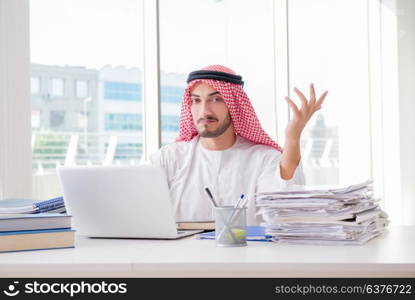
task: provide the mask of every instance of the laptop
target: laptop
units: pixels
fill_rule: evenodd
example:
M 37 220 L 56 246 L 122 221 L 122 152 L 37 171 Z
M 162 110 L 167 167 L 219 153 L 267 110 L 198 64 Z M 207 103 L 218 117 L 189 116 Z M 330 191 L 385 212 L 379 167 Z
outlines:
M 59 180 L 62 188 L 65 205 L 68 213 L 72 215 L 73 227 L 79 234 L 91 237 L 122 238 L 176 239 L 198 233 L 203 230 L 178 230 L 175 218 L 166 176 L 164 169 L 153 165 L 140 165 L 134 166 L 62 166 L 57 168 Z

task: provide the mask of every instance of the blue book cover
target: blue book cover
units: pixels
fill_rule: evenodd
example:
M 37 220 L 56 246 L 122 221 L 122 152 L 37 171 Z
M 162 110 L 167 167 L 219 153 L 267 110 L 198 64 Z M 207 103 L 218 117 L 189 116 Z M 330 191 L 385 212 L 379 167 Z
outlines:
M 0 236 L 15 235 L 32 234 L 45 233 L 64 232 L 74 232 L 76 231 L 72 228 L 58 228 L 56 229 L 51 229 L 33 230 L 26 230 L 12 231 L 8 231 L 0 232 Z
M 271 240 L 272 236 L 271 235 L 267 235 L 265 231 L 265 227 L 261 226 L 247 226 L 246 229 L 246 240 L 249 241 L 260 241 L 269 242 L 273 241 Z M 198 234 L 198 238 L 201 239 L 205 239 L 214 240 L 215 238 L 215 231 L 212 231 L 208 232 L 204 232 L 200 234 Z

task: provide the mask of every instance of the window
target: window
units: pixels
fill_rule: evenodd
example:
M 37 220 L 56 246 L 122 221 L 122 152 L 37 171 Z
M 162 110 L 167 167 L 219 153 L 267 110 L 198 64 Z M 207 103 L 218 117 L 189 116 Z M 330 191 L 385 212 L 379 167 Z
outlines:
M 238 74 L 242 76 L 245 83 L 245 89 L 265 130 L 275 139 L 276 126 L 273 114 L 274 100 L 274 60 L 273 1 L 269 0 L 255 1 L 224 1 L 182 0 L 178 1 L 160 0 L 160 57 L 161 79 L 161 131 L 162 144 L 172 142 L 178 134 L 171 125 L 172 119 L 164 116 L 180 115 L 180 105 L 188 73 L 208 65 L 221 64 L 231 68 Z
M 51 92 L 52 96 L 57 97 L 62 97 L 64 94 L 64 80 L 62 79 L 53 78 L 52 80 L 51 78 Z
M 162 115 L 162 131 L 174 132 L 178 132 L 179 128 L 179 116 L 177 115 Z
M 65 125 L 65 111 L 51 111 L 50 114 L 50 128 L 55 129 L 64 129 Z
M 76 80 L 76 96 L 80 98 L 83 98 L 88 96 L 88 82 L 84 80 Z
M 32 98 L 32 111 L 38 111 L 42 117 L 41 130 L 32 130 L 33 152 L 33 199 L 42 199 L 62 195 L 60 189 L 55 170 L 57 165 L 68 164 L 82 165 L 111 163 L 124 164 L 138 163 L 141 158 L 143 146 L 142 121 L 141 115 L 142 111 L 142 10 L 143 4 L 141 0 L 90 0 L 86 1 L 80 0 L 30 0 L 30 51 L 32 67 L 32 77 L 46 78 L 48 92 Z M 32 93 L 36 92 L 36 81 L 32 81 Z M 33 124 L 39 124 L 34 116 Z M 65 101 L 60 101 L 63 96 Z
M 118 163 L 124 161 L 130 161 L 137 160 L 141 155 L 142 150 L 141 148 L 141 144 L 135 143 L 122 142 L 118 144 L 114 155 L 114 159 L 116 163 Z
M 38 95 L 40 92 L 40 78 L 38 77 L 31 77 L 31 94 L 34 95 Z
M 412 1 L 320 1 L 259 1 L 233 0 L 175 1 L 159 0 L 159 20 L 161 27 L 161 52 L 162 86 L 184 87 L 186 74 L 192 70 L 213 63 L 226 64 L 244 77 L 247 91 L 266 130 L 272 135 L 274 103 L 285 100 L 274 97 L 274 93 L 285 93 L 278 84 L 288 76 L 290 95 L 294 98 L 291 87 L 296 86 L 307 93 L 308 84 L 313 80 L 319 93 L 327 88 L 330 92 L 323 109 L 309 124 L 303 135 L 303 161 L 309 183 L 322 183 L 326 177 L 333 182 L 342 182 L 356 176 L 367 177 L 369 135 L 365 119 L 371 118 L 372 156 L 372 171 L 378 182 L 384 189 L 391 207 L 397 207 L 397 213 L 391 218 L 398 221 L 411 219 L 413 224 L 414 168 L 408 163 L 413 155 L 414 144 L 411 138 L 413 118 L 413 90 L 412 77 L 414 12 Z M 141 69 L 142 2 L 138 0 L 126 1 L 74 0 L 30 0 L 30 19 L 9 1 L 5 1 L 0 14 L 9 14 L 12 21 L 4 23 L 3 39 L 16 36 L 22 37 L 8 47 L 2 47 L 1 66 L 6 92 L 0 100 L 14 99 L 12 110 L 5 106 L 1 109 L 2 116 L 17 112 L 16 120 L 26 116 L 29 111 L 18 94 L 8 93 L 15 84 L 26 93 L 26 79 L 23 69 L 27 70 L 24 60 L 18 77 L 10 76 L 7 61 L 20 66 L 19 57 L 13 50 L 30 51 L 33 70 L 31 76 L 40 78 L 33 80 L 32 99 L 23 99 L 27 105 L 32 104 L 33 124 L 34 199 L 41 199 L 60 194 L 54 175 L 55 165 L 65 163 L 68 144 L 73 141 L 84 153 L 78 164 L 102 163 L 109 137 L 105 130 L 105 115 L 127 112 L 134 107 L 134 113 L 141 113 L 137 101 L 103 101 L 103 82 L 123 82 L 140 84 L 145 81 L 137 75 L 133 81 L 118 72 L 123 67 L 127 73 L 133 68 Z M 86 80 L 92 101 L 86 106 L 92 127 L 87 129 L 83 139 L 73 128 L 56 130 L 51 127 L 51 111 L 64 111 L 69 113 L 57 119 L 72 118 L 75 113 L 82 110 L 83 102 L 68 97 L 67 101 L 50 101 L 52 90 L 51 78 L 66 78 L 68 85 L 61 82 L 58 94 L 64 94 L 66 85 L 70 94 L 75 91 L 74 80 Z M 275 79 L 279 65 L 272 71 L 273 57 L 280 57 L 274 50 L 279 45 L 286 48 L 290 63 L 282 71 L 283 75 Z M 141 131 L 116 135 L 117 139 L 128 135 L 128 139 L 119 144 L 135 147 L 139 156 L 143 145 Z M 12 186 L 9 190 L 17 190 L 20 176 L 29 187 L 26 170 L 18 168 L 1 187 Z M 274 33 L 286 19 L 274 18 L 282 2 L 289 8 L 280 10 L 288 20 L 288 41 Z M 162 102 L 162 116 L 179 115 L 178 105 L 166 98 Z M 195 33 L 203 37 L 215 37 L 214 43 L 194 45 Z M 364 86 L 370 85 L 371 113 L 367 114 L 368 92 Z M 23 130 L 19 130 L 14 140 L 28 140 Z M 173 138 L 168 130 L 163 130 L 163 143 Z M 169 74 L 185 77 L 181 81 L 167 80 Z M 30 49 L 27 44 L 28 26 L 22 26 L 30 22 Z M 106 68 L 112 69 L 114 76 L 102 76 Z M 0 167 L 5 175 L 11 167 L 3 163 Z M 2 138 L 11 129 L 6 126 L 2 131 Z M 29 3 L 23 0 L 21 8 L 27 9 Z M 373 36 L 366 36 L 368 23 Z M 166 125 L 172 120 L 160 117 Z M 121 157 L 117 163 L 130 162 Z M 370 67 L 370 77 L 364 67 Z M 71 119 L 67 125 L 77 124 Z M 371 45 L 368 52 L 364 45 Z M 362 53 L 370 58 L 367 62 Z M 146 23 L 146 28 L 154 26 Z
M 368 59 L 367 2 L 357 0 L 345 1 L 305 0 L 288 1 L 289 37 L 289 67 L 290 97 L 300 105 L 299 99 L 292 88 L 297 87 L 308 97 L 309 93 L 309 83 L 314 83 L 318 96 L 327 89 L 329 92 L 322 109 L 315 114 L 305 129 L 302 136 L 302 160 L 308 184 L 332 184 L 356 182 L 370 178 L 370 124 L 368 70 Z
M 142 130 L 142 125 L 141 127 L 142 120 L 142 116 L 137 114 L 133 114 L 125 113 L 123 114 L 106 114 L 105 117 L 105 130 L 108 131 L 133 131 Z
M 181 86 L 166 86 L 168 85 L 161 86 L 161 101 L 162 103 L 166 103 L 181 104 L 182 99 L 184 90 L 184 88 L 181 83 Z M 179 77 L 179 79 L 183 79 L 181 78 Z
M 85 129 L 87 128 L 88 118 L 88 113 L 82 112 L 78 112 L 76 115 L 76 127 L 81 129 Z
M 104 82 L 104 98 L 107 100 L 116 100 L 137 101 L 141 101 L 142 96 L 141 92 L 142 88 L 141 89 L 141 84 L 130 83 L 120 82 Z
M 36 128 L 40 128 L 40 111 L 38 110 L 32 110 L 31 115 L 31 126 L 33 129 Z

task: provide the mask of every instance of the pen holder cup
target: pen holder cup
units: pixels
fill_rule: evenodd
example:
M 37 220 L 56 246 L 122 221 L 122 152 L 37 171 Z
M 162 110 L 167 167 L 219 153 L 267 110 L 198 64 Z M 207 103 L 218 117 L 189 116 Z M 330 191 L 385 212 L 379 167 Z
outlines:
M 215 208 L 215 238 L 216 246 L 227 247 L 234 247 L 245 246 L 247 245 L 246 238 L 246 207 L 240 208 L 235 208 L 232 206 L 220 206 Z

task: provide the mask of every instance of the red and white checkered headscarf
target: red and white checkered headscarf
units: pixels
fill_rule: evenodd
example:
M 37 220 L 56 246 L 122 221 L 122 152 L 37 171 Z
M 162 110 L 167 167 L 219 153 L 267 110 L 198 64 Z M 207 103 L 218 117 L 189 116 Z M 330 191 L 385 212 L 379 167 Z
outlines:
M 282 148 L 268 136 L 261 126 L 253 107 L 249 99 L 241 85 L 217 80 L 207 79 L 195 79 L 190 81 L 184 92 L 181 109 L 181 114 L 179 124 L 179 136 L 175 141 L 190 141 L 198 134 L 193 122 L 191 111 L 191 103 L 190 92 L 192 87 L 198 82 L 203 82 L 211 86 L 221 94 L 224 98 L 225 103 L 228 107 L 234 128 L 236 134 L 245 138 L 257 144 L 262 144 L 272 146 L 282 153 Z M 223 72 L 235 75 L 235 72 L 228 68 L 220 65 L 213 65 L 203 68 L 202 70 L 216 71 Z

